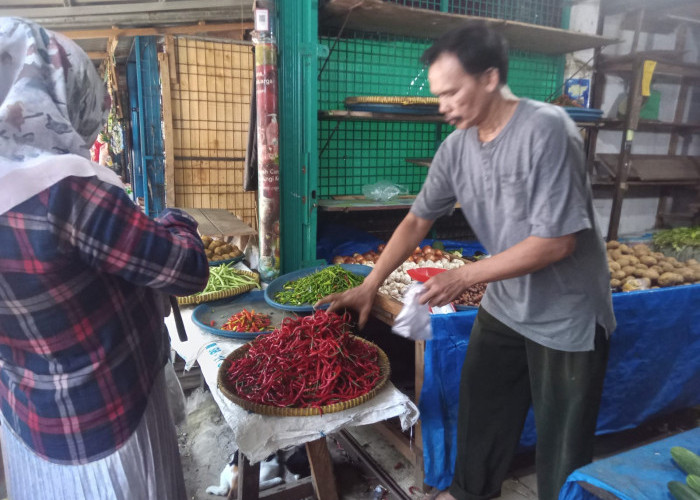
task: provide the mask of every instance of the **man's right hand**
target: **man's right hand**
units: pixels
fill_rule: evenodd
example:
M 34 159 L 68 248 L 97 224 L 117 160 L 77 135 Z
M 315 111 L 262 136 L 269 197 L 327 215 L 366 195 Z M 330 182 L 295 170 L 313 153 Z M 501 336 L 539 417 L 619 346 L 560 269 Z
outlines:
M 330 304 L 327 312 L 338 312 L 342 313 L 345 309 L 349 309 L 358 313 L 358 329 L 362 329 L 368 320 L 378 289 L 368 283 L 364 283 L 354 288 L 342 292 L 329 295 L 324 297 L 314 304 L 314 309 L 323 304 Z

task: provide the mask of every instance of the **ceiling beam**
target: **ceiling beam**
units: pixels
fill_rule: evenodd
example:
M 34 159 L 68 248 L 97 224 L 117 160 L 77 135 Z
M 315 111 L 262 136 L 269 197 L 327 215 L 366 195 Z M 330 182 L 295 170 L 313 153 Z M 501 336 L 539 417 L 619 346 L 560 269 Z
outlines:
M 244 30 L 253 28 L 253 22 L 239 22 L 237 23 L 203 24 L 195 24 L 178 26 L 162 27 L 136 28 L 120 28 L 100 29 L 78 30 L 59 30 L 66 36 L 74 40 L 96 39 L 138 36 L 177 35 L 181 35 L 201 33 L 207 33 Z
M 87 51 L 86 53 L 91 60 L 103 60 L 107 58 L 107 52 L 93 51 Z
M 172 0 L 165 2 L 147 2 L 100 5 L 66 6 L 62 7 L 31 7 L 2 9 L 2 15 L 10 17 L 21 17 L 32 18 L 87 16 L 104 14 L 108 10 L 110 15 L 128 14 L 132 15 L 158 12 L 187 11 L 204 11 L 214 9 L 222 9 L 231 10 L 236 7 L 232 0 Z M 240 3 L 236 8 L 243 10 L 244 5 Z M 245 10 L 251 11 L 251 17 L 253 11 L 249 8 Z

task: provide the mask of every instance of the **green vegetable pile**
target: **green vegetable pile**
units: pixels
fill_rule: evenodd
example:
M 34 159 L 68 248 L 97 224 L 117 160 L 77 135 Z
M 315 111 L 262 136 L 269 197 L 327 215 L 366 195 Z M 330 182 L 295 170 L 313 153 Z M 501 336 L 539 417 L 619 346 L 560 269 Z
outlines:
M 675 446 L 670 449 L 671 456 L 680 469 L 687 475 L 685 483 L 678 481 L 668 481 L 667 486 L 669 491 L 675 500 L 700 500 L 700 457 L 689 449 L 679 446 Z
M 693 227 L 680 227 L 672 229 L 663 230 L 653 235 L 653 243 L 658 246 L 667 247 L 672 247 L 675 251 L 680 251 L 687 247 L 700 247 L 700 226 Z
M 258 281 L 252 276 L 243 273 L 232 267 L 232 263 L 215 266 L 210 267 L 210 273 L 208 282 L 204 290 L 194 295 L 223 291 L 241 286 L 250 285 L 255 285 L 256 288 L 260 288 Z
M 296 306 L 314 303 L 321 298 L 333 293 L 342 292 L 363 283 L 364 277 L 351 272 L 347 271 L 338 265 L 333 265 L 316 272 L 292 281 L 286 283 L 283 287 L 283 289 L 275 294 L 275 300 L 281 304 L 287 304 Z

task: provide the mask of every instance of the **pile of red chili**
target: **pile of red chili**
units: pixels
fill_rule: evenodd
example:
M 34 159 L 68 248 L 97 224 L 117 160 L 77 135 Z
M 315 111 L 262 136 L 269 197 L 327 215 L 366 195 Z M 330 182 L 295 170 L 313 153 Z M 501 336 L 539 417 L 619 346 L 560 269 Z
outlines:
M 283 407 L 320 407 L 354 399 L 372 390 L 381 378 L 377 349 L 370 344 L 353 338 L 348 331 L 349 314 L 339 315 L 317 310 L 314 315 L 297 318 L 285 318 L 280 328 L 267 335 L 258 337 L 250 343 L 250 347 L 245 356 L 232 363 L 227 372 L 230 389 L 242 398 L 255 403 Z
M 221 327 L 222 330 L 225 330 L 241 332 L 260 332 L 265 330 L 270 326 L 271 322 L 269 315 L 254 312 L 254 310 L 250 311 L 244 309 L 241 311 L 231 316 Z

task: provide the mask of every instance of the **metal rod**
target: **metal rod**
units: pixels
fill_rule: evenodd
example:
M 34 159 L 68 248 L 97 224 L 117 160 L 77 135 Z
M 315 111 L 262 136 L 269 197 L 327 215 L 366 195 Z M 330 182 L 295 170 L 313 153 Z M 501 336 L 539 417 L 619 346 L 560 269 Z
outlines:
M 141 59 L 140 36 L 136 36 L 135 38 L 137 83 L 137 94 L 139 114 L 139 133 L 140 143 L 139 145 L 141 161 L 144 204 L 144 210 L 146 215 L 150 215 L 149 197 L 148 176 L 145 151 L 145 130 L 144 132 L 145 111 L 143 101 L 143 93 L 142 70 Z

